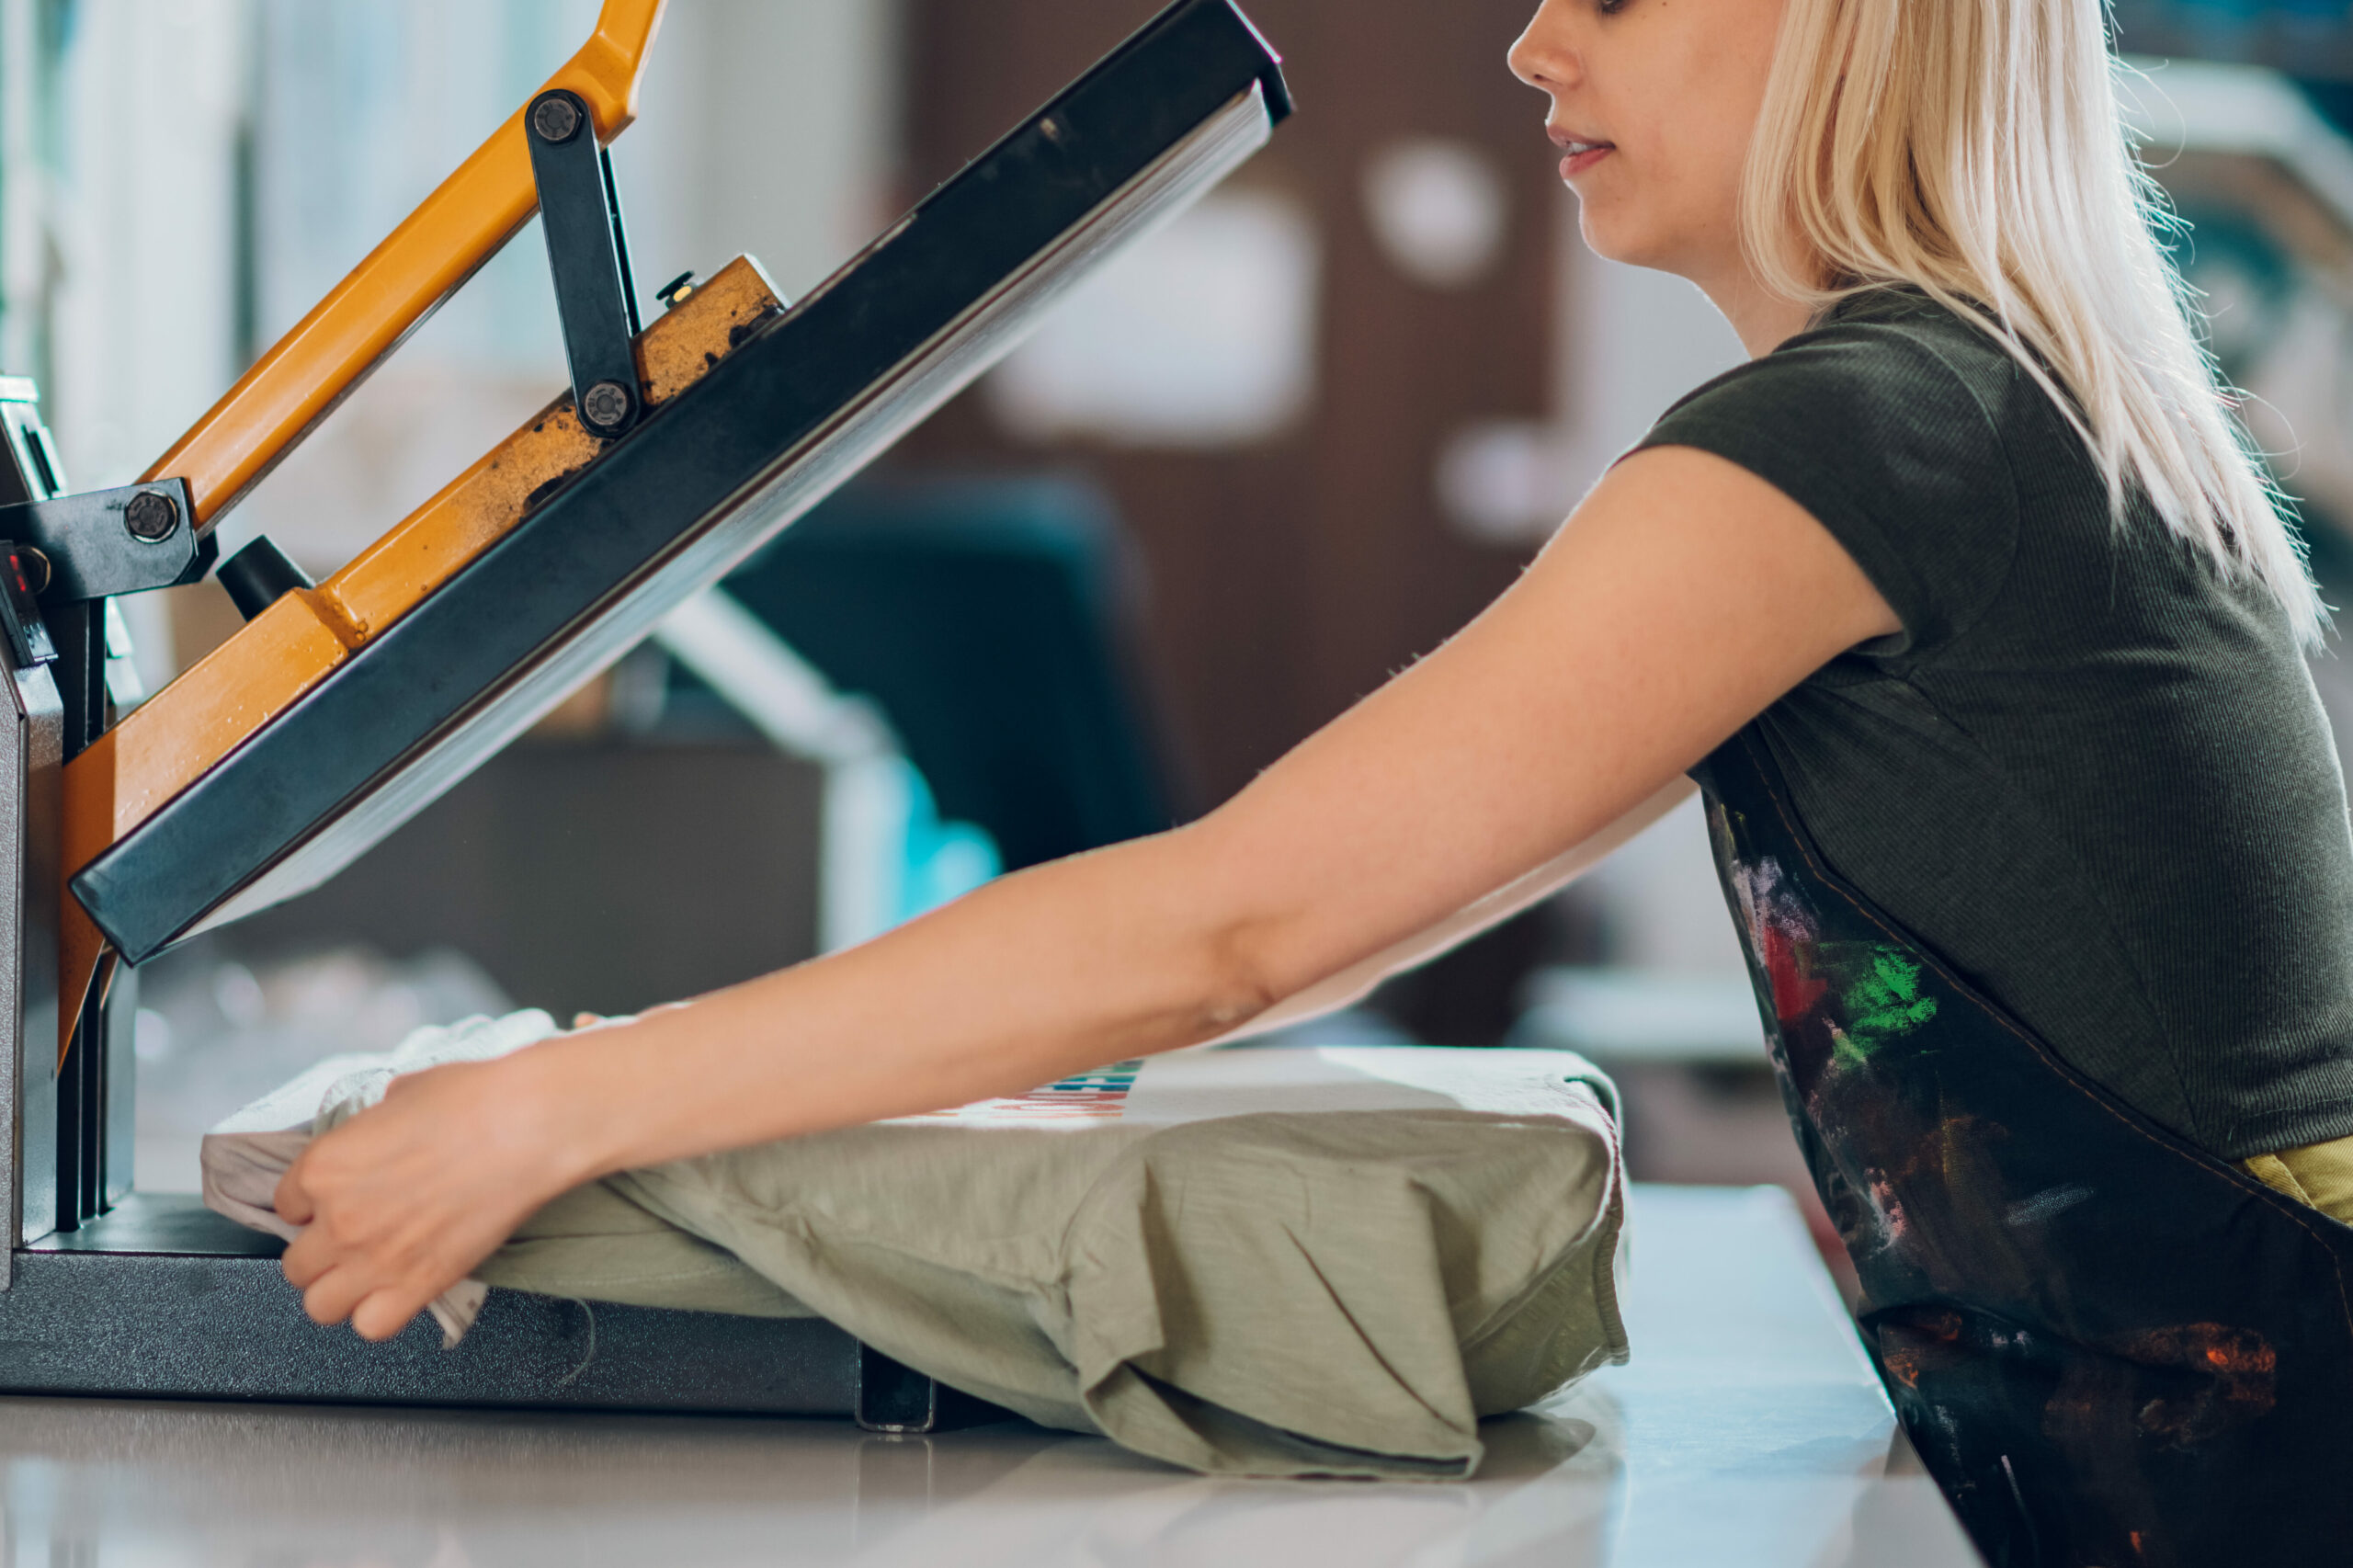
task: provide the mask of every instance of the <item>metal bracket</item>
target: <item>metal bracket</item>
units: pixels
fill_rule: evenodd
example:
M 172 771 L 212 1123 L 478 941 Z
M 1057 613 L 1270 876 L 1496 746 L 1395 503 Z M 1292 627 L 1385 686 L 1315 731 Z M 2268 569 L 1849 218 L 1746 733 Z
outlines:
M 22 552 L 12 541 L 0 541 L 0 634 L 5 634 L 17 670 L 57 661 L 59 650 L 40 613 Z
M 636 424 L 644 405 L 632 347 L 641 327 L 618 195 L 608 151 L 600 144 L 585 99 L 565 89 L 546 91 L 531 103 L 524 119 L 574 397 L 583 426 L 607 439 L 623 435 Z
M 929 1434 L 938 1426 L 940 1416 L 940 1388 L 930 1378 L 859 1342 L 853 1397 L 853 1415 L 858 1424 L 868 1432 L 896 1435 Z
M 255 619 L 286 593 L 316 586 L 311 578 L 265 535 L 256 535 L 248 544 L 219 565 L 217 579 L 244 619 Z
M 79 603 L 191 581 L 210 562 L 193 528 L 193 507 L 187 482 L 174 479 L 0 506 L 0 537 L 38 556 L 30 573 L 39 599 L 48 606 Z

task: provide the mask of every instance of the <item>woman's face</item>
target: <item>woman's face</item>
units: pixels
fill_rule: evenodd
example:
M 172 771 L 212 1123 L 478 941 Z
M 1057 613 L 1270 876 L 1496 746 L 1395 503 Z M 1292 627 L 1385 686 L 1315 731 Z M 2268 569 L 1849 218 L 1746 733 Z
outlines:
M 1552 99 L 1547 130 L 1563 153 L 1563 176 L 1580 197 L 1582 233 L 1591 248 L 1606 257 L 1679 274 L 1705 285 L 1741 266 L 1736 213 L 1742 167 L 1762 99 L 1785 0 L 1545 0 L 1508 57 L 1515 74 Z

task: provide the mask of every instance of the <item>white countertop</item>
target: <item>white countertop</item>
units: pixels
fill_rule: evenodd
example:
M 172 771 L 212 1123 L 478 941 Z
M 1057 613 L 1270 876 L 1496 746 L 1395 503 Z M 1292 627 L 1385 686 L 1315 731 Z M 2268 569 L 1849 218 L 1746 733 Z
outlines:
M 1978 1562 L 1907 1447 L 1788 1199 L 1778 1190 L 1648 1188 L 1635 1191 L 1635 1262 L 1628 1313 L 1636 1358 L 1531 1413 L 1492 1425 L 1489 1460 L 1474 1483 L 1434 1485 L 1210 1481 L 1127 1455 L 1107 1443 L 1009 1424 L 924 1438 L 866 1437 L 846 1423 L 0 1399 L 0 1564 L 321 1564 L 449 1568 L 513 1564 L 919 1563 L 939 1565 L 1363 1563 L 1423 1568 L 1846 1564 L 1936 1568 Z

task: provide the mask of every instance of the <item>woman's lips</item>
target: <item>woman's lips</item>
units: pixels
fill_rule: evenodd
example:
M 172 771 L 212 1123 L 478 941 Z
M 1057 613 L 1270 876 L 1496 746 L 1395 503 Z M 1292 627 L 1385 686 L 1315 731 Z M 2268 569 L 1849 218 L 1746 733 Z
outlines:
M 1563 180 L 1574 180 L 1576 176 L 1591 168 L 1615 150 L 1613 144 L 1602 143 L 1588 146 L 1579 150 L 1572 150 L 1560 165 L 1561 175 Z

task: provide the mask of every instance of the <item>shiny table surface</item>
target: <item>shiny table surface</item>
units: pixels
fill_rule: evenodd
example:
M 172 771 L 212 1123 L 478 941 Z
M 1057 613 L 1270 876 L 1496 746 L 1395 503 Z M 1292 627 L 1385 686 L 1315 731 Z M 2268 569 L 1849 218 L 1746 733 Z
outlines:
M 1903 1438 L 1788 1199 L 1777 1190 L 1637 1188 L 1629 1321 L 1636 1358 L 1531 1413 L 1490 1424 L 1488 1460 L 1474 1483 L 1434 1485 L 1215 1481 L 1174 1471 L 1093 1440 L 1009 1423 L 925 1438 L 867 1437 L 844 1423 L 0 1399 L 0 1563 L 28 1565 L 285 1564 L 417 1568 L 641 1563 L 1217 1564 L 1577 1565 L 1865 1564 L 1928 1568 L 1977 1562 Z

